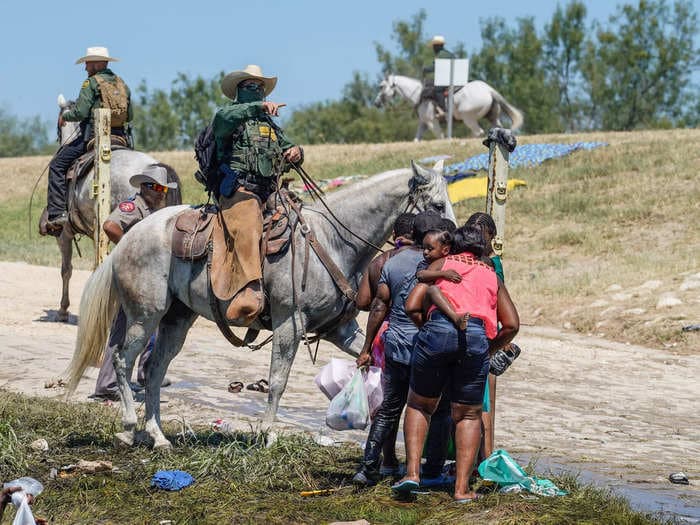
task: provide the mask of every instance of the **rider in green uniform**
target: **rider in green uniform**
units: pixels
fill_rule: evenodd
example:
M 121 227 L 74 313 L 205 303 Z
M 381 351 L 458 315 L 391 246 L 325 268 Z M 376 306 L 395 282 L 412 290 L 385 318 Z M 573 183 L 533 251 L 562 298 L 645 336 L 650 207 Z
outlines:
M 293 165 L 303 162 L 303 150 L 287 138 L 282 130 L 272 119 L 285 104 L 263 100 L 275 87 L 278 78 L 264 76 L 258 65 L 248 65 L 244 70 L 231 72 L 221 82 L 222 92 L 233 101 L 217 111 L 213 121 L 213 130 L 217 143 L 217 158 L 223 175 L 219 188 L 219 203 L 232 244 L 235 248 L 230 255 L 236 259 L 231 261 L 236 278 L 236 284 L 229 291 L 234 294 L 226 313 L 228 320 L 237 320 L 244 325 L 250 324 L 264 308 L 264 294 L 262 288 L 262 268 L 263 256 L 260 249 L 262 237 L 262 207 L 277 186 L 279 176 Z M 219 258 L 215 245 L 214 265 L 218 264 Z
M 106 47 L 88 47 L 86 55 L 77 60 L 76 64 L 84 63 L 88 77 L 83 83 L 75 107 L 62 113 L 58 120 L 59 129 L 65 122 L 80 122 L 80 134 L 62 146 L 51 161 L 49 167 L 47 202 L 48 216 L 47 229 L 55 235 L 59 233 L 67 221 L 66 200 L 67 184 L 66 175 L 73 162 L 86 152 L 86 146 L 94 134 L 93 109 L 107 107 L 111 109 L 111 134 L 126 137 L 125 124 L 132 120 L 133 114 L 130 99 L 130 90 L 123 80 L 112 72 L 107 66 L 109 61 L 119 61 L 110 55 Z
M 423 68 L 423 75 L 424 87 L 421 96 L 421 100 L 426 99 L 431 99 L 435 101 L 439 110 L 446 111 L 445 91 L 445 87 L 436 87 L 434 84 L 434 75 L 435 69 L 433 60 L 430 65 Z M 457 57 L 451 52 L 444 48 L 445 42 L 445 38 L 440 35 L 436 35 L 431 39 L 430 43 L 433 49 L 434 59 L 453 59 Z

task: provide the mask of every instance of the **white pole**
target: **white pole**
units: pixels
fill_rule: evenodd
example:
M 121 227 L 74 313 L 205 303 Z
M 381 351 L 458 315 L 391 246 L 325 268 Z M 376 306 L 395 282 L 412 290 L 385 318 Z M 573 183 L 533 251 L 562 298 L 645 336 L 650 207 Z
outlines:
M 450 59 L 450 72 L 448 94 L 448 103 L 447 126 L 447 134 L 448 140 L 452 138 L 453 111 L 453 93 L 454 71 L 454 59 Z
M 95 135 L 95 170 L 93 190 L 93 195 L 95 199 L 95 219 L 94 232 L 95 254 L 95 269 L 108 256 L 109 240 L 102 227 L 111 211 L 111 195 L 110 174 L 111 152 L 111 110 L 107 108 L 94 109 Z

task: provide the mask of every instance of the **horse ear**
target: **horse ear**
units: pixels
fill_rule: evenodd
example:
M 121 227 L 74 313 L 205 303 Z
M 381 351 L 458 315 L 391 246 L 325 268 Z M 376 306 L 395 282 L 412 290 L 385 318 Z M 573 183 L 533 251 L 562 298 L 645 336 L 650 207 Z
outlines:
M 63 94 L 62 93 L 58 95 L 57 99 L 57 103 L 60 108 L 64 108 L 66 106 L 67 102 Z
M 444 159 L 439 159 L 434 165 L 432 169 L 434 171 L 438 173 L 442 174 L 444 170 Z
M 427 184 L 431 179 L 431 175 L 430 170 L 427 169 L 413 161 L 411 161 L 411 165 L 414 175 L 413 180 L 414 186 L 421 186 Z

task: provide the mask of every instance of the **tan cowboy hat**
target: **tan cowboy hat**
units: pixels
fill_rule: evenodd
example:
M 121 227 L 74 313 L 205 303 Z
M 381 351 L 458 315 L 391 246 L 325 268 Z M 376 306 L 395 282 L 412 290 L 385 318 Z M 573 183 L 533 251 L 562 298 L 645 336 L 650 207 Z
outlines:
M 164 167 L 156 165 L 149 165 L 140 173 L 132 176 L 129 181 L 132 186 L 139 188 L 142 183 L 153 183 L 173 189 L 177 188 L 177 182 L 168 182 L 167 177 L 167 171 Z
M 87 62 L 100 61 L 119 61 L 119 58 L 111 57 L 107 47 L 87 47 L 86 55 L 80 58 L 76 62 L 76 64 Z
M 237 88 L 240 82 L 247 79 L 256 79 L 264 82 L 264 93 L 266 97 L 274 88 L 277 82 L 277 77 L 265 77 L 262 72 L 261 68 L 256 64 L 247 65 L 245 69 L 238 71 L 234 71 L 226 75 L 221 82 L 221 88 L 224 95 L 235 101 L 237 94 Z
M 443 45 L 445 44 L 445 40 L 444 36 L 440 35 L 434 35 L 430 42 L 430 45 Z

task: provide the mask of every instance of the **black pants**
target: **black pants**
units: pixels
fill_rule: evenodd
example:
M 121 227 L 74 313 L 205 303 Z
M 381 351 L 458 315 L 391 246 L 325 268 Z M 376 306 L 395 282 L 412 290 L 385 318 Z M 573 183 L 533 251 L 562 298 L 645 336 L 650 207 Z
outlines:
M 447 456 L 448 450 L 449 439 L 453 432 L 453 422 L 451 416 L 451 404 L 448 385 L 443 394 L 436 410 L 434 414 L 432 415 L 424 449 L 426 462 L 423 466 L 422 473 L 422 477 L 431 478 L 438 477 L 441 473 Z
M 401 364 L 387 358 L 385 364 L 383 385 L 384 389 L 384 396 L 383 401 L 371 425 L 366 443 L 362 467 L 368 477 L 379 478 L 379 470 L 381 463 L 381 453 L 384 442 L 393 434 L 393 430 L 398 427 L 401 415 L 406 404 L 409 389 L 410 373 L 410 365 Z
M 68 170 L 74 161 L 80 157 L 86 150 L 86 145 L 82 136 L 63 146 L 62 146 L 51 161 L 49 166 L 47 206 L 48 208 L 48 217 L 51 221 L 66 211 L 67 205 L 66 201 L 67 187 L 66 175 Z

